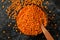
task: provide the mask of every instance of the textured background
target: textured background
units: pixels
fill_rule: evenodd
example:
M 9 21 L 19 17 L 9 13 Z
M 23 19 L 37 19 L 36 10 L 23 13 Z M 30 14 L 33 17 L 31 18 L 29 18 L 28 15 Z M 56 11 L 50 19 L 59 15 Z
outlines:
M 21 34 L 19 32 L 18 28 L 15 28 L 18 26 L 15 26 L 16 22 L 15 20 L 9 19 L 9 18 L 6 12 L 7 6 L 8 8 L 11 4 L 12 3 L 8 0 L 5 0 L 3 3 L 2 0 L 0 0 L 0 40 L 46 40 L 45 35 L 44 37 L 43 33 L 39 35 L 32 37 Z M 60 1 L 58 0 L 59 1 L 55 0 L 46 0 L 43 2 L 43 6 L 46 8 L 44 8 L 48 15 L 48 18 L 49 22 L 46 28 L 47 28 L 47 29 L 51 34 L 55 40 L 60 40 L 60 7 L 59 9 L 60 5 L 60 3 L 59 5 Z M 45 3 L 48 1 L 49 3 L 49 5 Z M 18 30 L 18 31 L 17 32 L 17 30 Z

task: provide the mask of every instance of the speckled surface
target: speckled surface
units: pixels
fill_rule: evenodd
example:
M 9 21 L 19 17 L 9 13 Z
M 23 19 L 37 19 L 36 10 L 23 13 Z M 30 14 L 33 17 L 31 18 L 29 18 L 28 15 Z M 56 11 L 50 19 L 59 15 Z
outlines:
M 6 10 L 11 5 L 11 2 L 9 2 L 9 0 L 5 0 L 4 2 L 1 2 L 2 0 L 0 0 L 0 40 L 46 40 L 45 36 L 43 35 L 43 33 L 39 35 L 33 37 L 30 37 L 19 33 L 19 31 L 18 29 L 17 26 L 14 25 L 16 24 L 16 21 L 8 18 L 8 15 L 6 14 Z M 49 3 L 49 5 L 48 4 L 46 4 L 47 0 L 43 2 L 43 5 L 45 7 L 44 9 L 45 9 L 46 12 L 47 12 L 48 15 L 48 20 L 49 20 L 49 22 L 46 28 L 47 28 L 47 29 L 51 34 L 55 40 L 60 40 L 60 9 L 59 8 L 57 8 L 57 6 L 55 4 L 56 1 L 53 0 L 51 1 L 51 0 L 48 0 Z M 48 7 L 46 8 L 46 7 Z M 18 31 L 17 30 L 18 30 Z

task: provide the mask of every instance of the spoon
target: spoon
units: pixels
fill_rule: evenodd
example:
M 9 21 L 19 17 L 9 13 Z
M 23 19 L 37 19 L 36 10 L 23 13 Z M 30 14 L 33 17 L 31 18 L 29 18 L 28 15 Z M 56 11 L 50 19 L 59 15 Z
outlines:
M 54 40 L 52 36 L 51 35 L 43 25 L 43 23 L 41 27 L 41 28 L 43 32 L 43 33 L 45 36 L 47 40 Z

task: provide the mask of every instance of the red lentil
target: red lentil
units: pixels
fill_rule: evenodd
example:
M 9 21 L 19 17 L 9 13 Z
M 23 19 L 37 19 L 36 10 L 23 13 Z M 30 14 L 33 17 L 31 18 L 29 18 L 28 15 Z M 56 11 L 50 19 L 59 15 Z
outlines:
M 41 27 L 41 23 L 43 18 L 43 23 L 46 28 L 47 22 L 47 17 L 45 13 L 43 12 L 45 11 L 41 11 L 43 10 L 35 5 L 29 5 L 27 6 L 26 6 L 20 10 L 19 14 L 18 14 L 16 19 L 17 23 L 17 25 L 20 31 L 26 35 L 37 35 L 41 33 L 42 33 L 42 31 L 40 27 Z

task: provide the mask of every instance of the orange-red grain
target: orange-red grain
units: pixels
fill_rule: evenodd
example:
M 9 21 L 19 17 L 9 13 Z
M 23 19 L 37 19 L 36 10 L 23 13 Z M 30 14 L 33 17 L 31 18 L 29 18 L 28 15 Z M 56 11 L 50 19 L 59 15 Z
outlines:
M 42 33 L 41 27 L 41 23 L 43 23 L 46 28 L 47 22 L 47 17 L 44 11 L 42 11 L 42 9 L 35 5 L 29 5 L 27 6 L 26 6 L 20 10 L 20 11 L 17 16 L 16 21 L 17 21 L 17 25 L 20 31 L 26 35 L 37 35 L 41 33 Z

